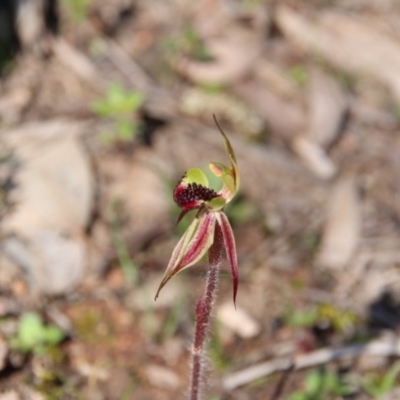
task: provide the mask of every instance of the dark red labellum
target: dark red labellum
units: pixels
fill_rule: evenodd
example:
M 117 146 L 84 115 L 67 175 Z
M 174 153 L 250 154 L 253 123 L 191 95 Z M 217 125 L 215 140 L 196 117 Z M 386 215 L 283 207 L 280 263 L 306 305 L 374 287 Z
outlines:
M 174 200 L 180 208 L 186 210 L 190 210 L 201 207 L 201 206 L 205 201 L 209 201 L 219 196 L 214 190 L 195 183 L 191 183 L 187 184 L 179 182 L 174 191 Z

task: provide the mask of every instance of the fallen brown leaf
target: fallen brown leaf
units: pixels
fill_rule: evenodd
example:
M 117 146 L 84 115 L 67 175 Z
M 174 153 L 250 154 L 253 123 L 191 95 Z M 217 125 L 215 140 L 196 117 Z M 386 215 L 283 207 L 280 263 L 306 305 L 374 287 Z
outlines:
M 292 147 L 294 151 L 303 161 L 306 166 L 314 173 L 319 177 L 324 179 L 328 179 L 333 177 L 337 171 L 337 168 L 333 162 L 326 153 L 324 149 L 306 137 L 301 135 L 293 139 L 292 143 Z
M 278 135 L 286 139 L 290 139 L 304 130 L 306 121 L 305 118 L 305 113 L 299 105 L 294 102 L 291 102 L 275 93 L 265 84 L 258 79 L 255 78 L 251 80 L 238 82 L 234 85 L 233 90 L 251 105 L 267 123 L 273 133 Z
M 337 12 L 327 11 L 312 19 L 305 16 L 283 5 L 276 9 L 276 21 L 280 29 L 293 43 L 309 53 L 322 55 L 335 66 L 359 75 L 369 75 L 386 84 L 392 91 L 396 99 L 400 100 L 400 76 L 398 72 L 400 68 L 400 45 L 392 38 L 359 18 L 350 17 Z
M 339 133 L 347 109 L 348 103 L 347 98 L 340 85 L 335 79 L 318 71 L 312 71 L 310 76 L 309 123 L 309 128 L 306 135 L 311 141 L 325 149 L 329 147 L 336 138 Z
M 355 177 L 353 176 L 348 176 L 338 180 L 333 188 L 327 211 L 327 217 L 322 237 L 321 249 L 317 259 L 317 264 L 323 267 L 337 269 L 344 268 L 350 260 L 356 249 L 359 240 L 361 225 L 361 212 Z

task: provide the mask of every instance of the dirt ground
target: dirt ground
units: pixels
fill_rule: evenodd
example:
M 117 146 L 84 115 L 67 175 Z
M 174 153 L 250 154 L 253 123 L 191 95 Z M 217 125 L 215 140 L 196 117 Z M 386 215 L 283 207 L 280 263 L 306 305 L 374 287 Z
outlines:
M 400 399 L 400 390 L 400 196 L 400 3 L 394 0 L 283 1 L 251 0 L 114 0 L 6 0 L 0 7 L 0 400 L 48 399 L 123 400 L 166 400 L 187 398 L 190 370 L 190 351 L 197 300 L 202 293 L 207 266 L 206 259 L 170 280 L 155 303 L 154 297 L 174 247 L 193 217 L 189 215 L 176 227 L 179 210 L 172 198 L 173 189 L 188 167 L 207 168 L 209 161 L 229 162 L 212 114 L 216 114 L 236 153 L 241 179 L 240 194 L 225 208 L 236 238 L 240 277 L 236 311 L 232 303 L 232 284 L 228 263 L 224 261 L 208 347 L 204 400 L 259 400 Z

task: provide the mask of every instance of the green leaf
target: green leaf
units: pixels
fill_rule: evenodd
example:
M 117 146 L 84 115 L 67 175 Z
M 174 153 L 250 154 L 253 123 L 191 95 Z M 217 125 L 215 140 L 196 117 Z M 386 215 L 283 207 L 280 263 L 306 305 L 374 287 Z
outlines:
M 383 395 L 388 393 L 395 387 L 397 378 L 400 372 L 400 363 L 398 362 L 397 362 L 386 372 L 381 381 L 379 385 L 379 395 Z
M 117 83 L 113 83 L 109 86 L 108 91 L 108 95 L 107 97 L 110 105 L 118 105 L 124 100 L 124 96 L 123 89 L 121 85 Z
M 133 91 L 128 95 L 127 102 L 131 111 L 135 111 L 136 110 L 143 104 L 144 100 L 144 95 L 142 92 L 138 91 Z
M 44 327 L 40 316 L 34 313 L 25 313 L 22 317 L 19 323 L 18 330 L 18 340 L 20 345 L 23 350 L 31 350 L 36 344 L 40 342 L 43 336 L 43 331 Z
M 294 83 L 300 86 L 304 85 L 307 82 L 308 78 L 308 73 L 306 68 L 302 65 L 297 65 L 292 68 L 289 72 L 290 77 Z
M 40 316 L 35 313 L 25 313 L 19 321 L 17 337 L 11 341 L 11 345 L 25 352 L 33 351 L 38 352 L 45 350 L 47 346 L 54 345 L 60 342 L 64 336 L 62 330 L 55 326 L 45 326 Z
M 306 392 L 313 395 L 317 394 L 321 389 L 323 385 L 323 376 L 320 372 L 316 371 L 312 371 L 307 375 L 305 383 Z
M 49 345 L 55 345 L 61 342 L 64 337 L 64 333 L 58 327 L 54 326 L 47 326 L 44 332 L 43 338 L 45 343 Z
M 112 83 L 109 87 L 107 92 L 105 98 L 93 102 L 92 107 L 93 111 L 99 115 L 105 117 L 113 118 L 117 120 L 122 117 L 126 117 L 138 110 L 139 107 L 143 104 L 144 98 L 143 93 L 137 90 L 133 91 L 125 91 L 121 85 L 117 83 Z
M 300 327 L 309 327 L 313 325 L 317 320 L 318 319 L 318 315 L 317 310 L 313 309 L 314 310 L 294 310 L 289 314 L 285 317 L 286 323 L 293 326 Z
M 97 100 L 92 103 L 92 110 L 97 114 L 103 117 L 110 117 L 112 114 L 113 116 L 114 111 L 110 106 L 107 101 L 103 100 Z
M 125 142 L 129 142 L 133 140 L 135 132 L 134 131 L 134 126 L 132 121 L 119 120 L 117 126 L 118 137 L 121 141 Z
M 63 0 L 63 2 L 68 9 L 72 16 L 72 17 L 75 21 L 76 22 L 80 22 L 84 20 L 87 16 L 89 7 L 91 0 Z
M 395 363 L 385 375 L 382 381 L 382 388 L 386 394 L 388 392 L 395 386 L 396 380 L 400 372 L 400 363 Z
M 304 393 L 299 392 L 295 392 L 290 395 L 288 400 L 308 400 L 310 399 L 308 395 Z
M 372 381 L 368 381 L 362 382 L 361 386 L 362 386 L 365 391 L 373 397 L 377 397 L 381 395 L 382 393 L 380 389 L 379 383 L 376 382 L 371 380 Z

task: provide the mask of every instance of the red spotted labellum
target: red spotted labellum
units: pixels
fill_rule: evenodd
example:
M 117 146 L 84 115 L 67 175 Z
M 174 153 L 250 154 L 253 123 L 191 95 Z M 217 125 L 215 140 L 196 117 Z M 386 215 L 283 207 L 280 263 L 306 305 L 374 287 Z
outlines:
M 210 163 L 209 167 L 212 173 L 222 180 L 223 186 L 221 190 L 217 192 L 210 188 L 207 178 L 203 171 L 197 168 L 192 168 L 187 171 L 175 188 L 174 193 L 174 201 L 182 210 L 178 219 L 178 223 L 186 213 L 194 209 L 198 209 L 196 216 L 181 238 L 174 250 L 155 297 L 157 299 L 160 291 L 163 287 L 174 275 L 198 262 L 207 252 L 214 242 L 217 224 L 222 232 L 223 244 L 228 261 L 230 265 L 233 282 L 233 300 L 235 304 L 238 285 L 238 267 L 235 240 L 232 229 L 227 217 L 223 211 L 224 206 L 233 199 L 239 188 L 239 176 L 236 159 L 233 149 L 227 137 L 220 127 L 214 115 L 216 124 L 224 140 L 230 163 L 229 167 L 221 163 Z

